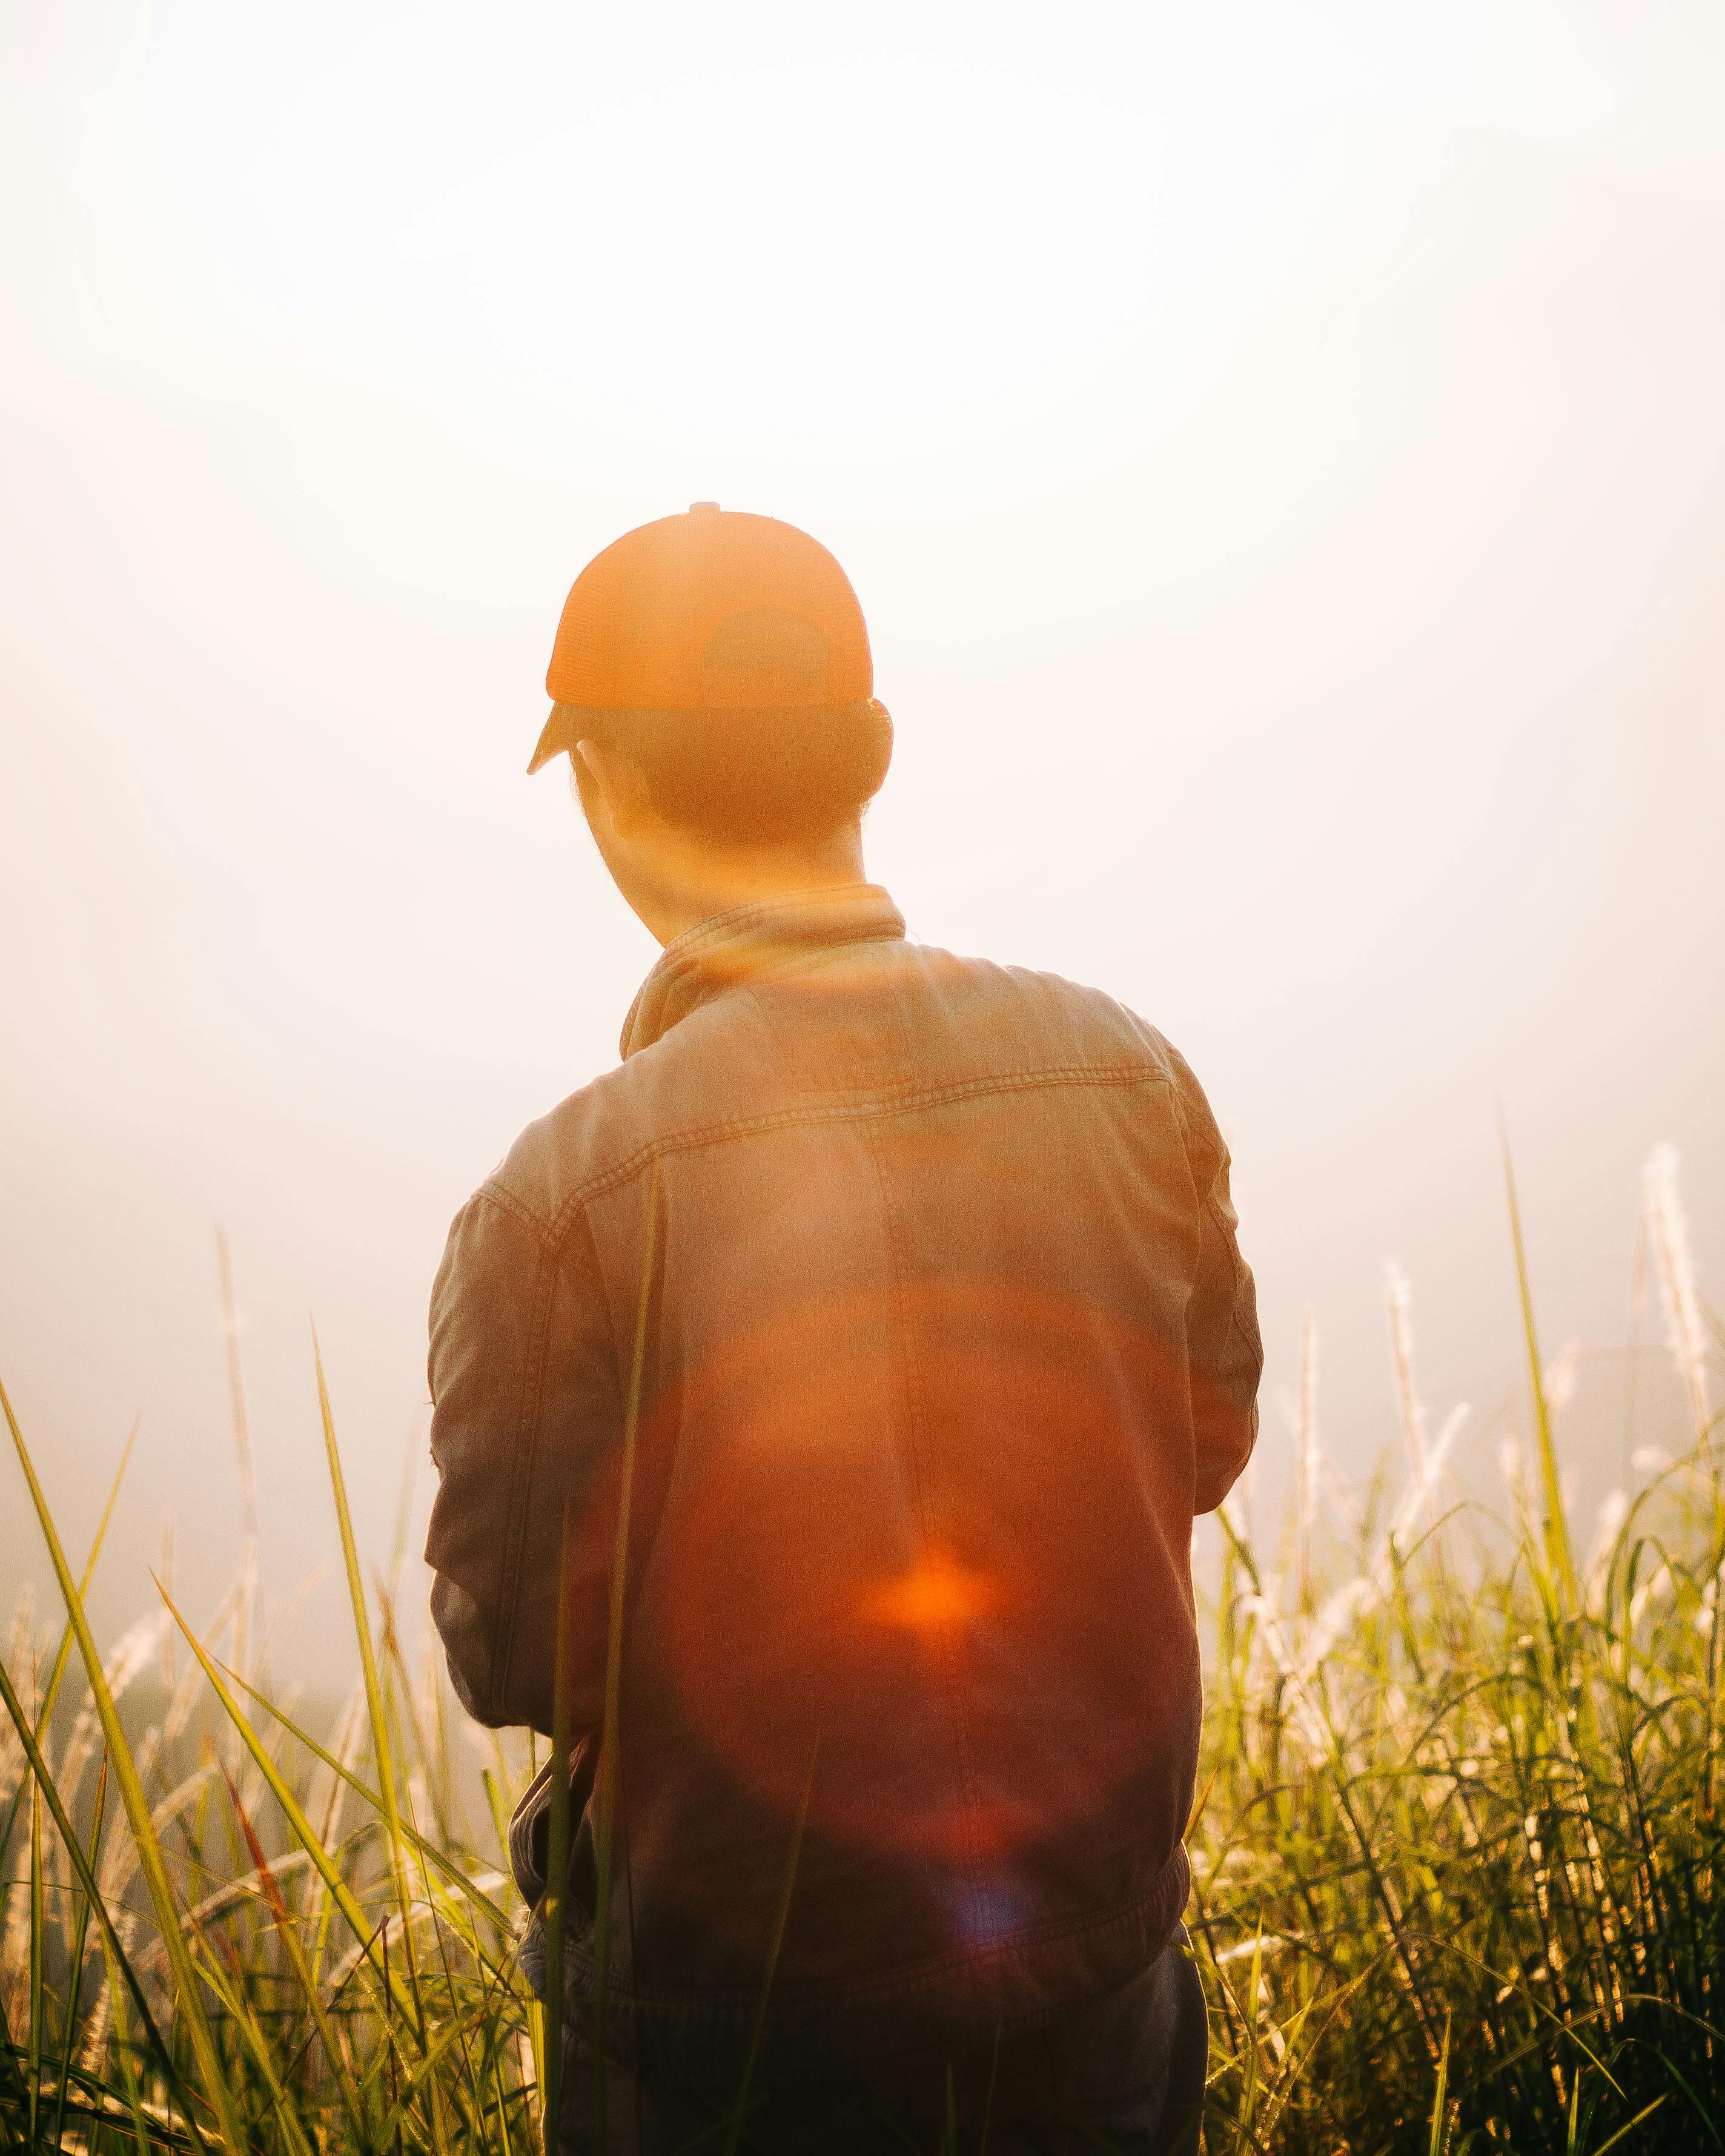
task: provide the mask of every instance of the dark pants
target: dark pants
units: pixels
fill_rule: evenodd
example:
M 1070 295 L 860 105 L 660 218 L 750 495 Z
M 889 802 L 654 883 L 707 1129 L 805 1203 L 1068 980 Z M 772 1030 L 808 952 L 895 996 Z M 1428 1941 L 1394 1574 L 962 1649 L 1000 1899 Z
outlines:
M 737 2148 L 743 2156 L 978 2156 L 986 2141 L 986 2156 L 1089 2156 L 1098 2150 L 1123 2156 L 1189 2156 L 1197 2149 L 1208 2059 L 1208 2026 L 1204 1995 L 1194 1969 L 1177 1941 L 1145 1974 L 1115 1994 L 949 2060 L 930 2057 L 889 2061 L 865 2083 L 751 2090 Z M 578 2040 L 559 2141 L 564 2156 L 723 2156 L 731 2145 L 737 2103 L 656 2079 L 650 2087 L 619 2064 L 608 2064 L 605 2078 L 606 2136 L 595 2137 L 591 2060 Z

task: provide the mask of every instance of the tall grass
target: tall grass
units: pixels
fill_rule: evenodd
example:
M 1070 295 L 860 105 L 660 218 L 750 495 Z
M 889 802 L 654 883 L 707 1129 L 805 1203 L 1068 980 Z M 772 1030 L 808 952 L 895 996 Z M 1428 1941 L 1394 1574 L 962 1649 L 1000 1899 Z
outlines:
M 1718 1807 L 1720 1689 L 1716 1616 L 1725 1535 L 1702 1323 L 1668 1158 L 1650 1173 L 1650 1230 L 1661 1250 L 1671 1341 L 1691 1419 L 1681 1459 L 1641 1454 L 1642 1486 L 1605 1499 L 1590 1555 L 1578 1563 L 1563 1502 L 1554 1419 L 1568 1374 L 1542 1367 L 1512 1182 L 1509 1204 L 1527 1356 L 1532 1459 L 1513 1437 L 1502 1455 L 1507 1508 L 1445 1507 L 1443 1468 L 1456 1419 L 1427 1450 L 1407 1352 L 1405 1286 L 1392 1276 L 1389 1312 L 1410 1469 L 1405 1495 L 1385 1522 L 1368 1505 L 1316 1576 L 1294 1537 L 1292 1589 L 1270 1570 L 1229 1511 L 1190 1916 L 1213 2007 L 1209 2147 L 1277 2150 L 1725 2148 L 1725 1927 L 1717 1890 L 1725 1845 Z M 1309 1375 L 1296 1419 L 1307 1488 L 1322 1473 Z
M 1502 1504 L 1454 1504 L 1448 1466 L 1456 1419 L 1430 1438 L 1415 1384 L 1406 1285 L 1392 1279 L 1389 1312 L 1405 1467 L 1356 1494 L 1337 1481 L 1318 1439 L 1316 1335 L 1303 1337 L 1289 1518 L 1272 1549 L 1230 1507 L 1211 1621 L 1209 1721 L 1193 1830 L 1192 1943 L 1212 2005 L 1209 2151 L 1560 2151 L 1725 2149 L 1717 1608 L 1725 1522 L 1709 1395 L 1709 1347 L 1669 1158 L 1649 1170 L 1646 1223 L 1686 1414 L 1669 1460 L 1645 1455 L 1637 1488 L 1607 1502 L 1590 1553 L 1579 1555 L 1563 1498 L 1556 1427 L 1564 1374 L 1543 1368 L 1511 1192 L 1528 1369 L 1526 1450 L 1507 1448 Z M 182 1615 L 171 1584 L 103 1659 L 84 1613 L 102 1535 L 76 1571 L 61 1545 L 9 1403 L 4 1412 L 58 1584 L 64 1622 L 45 1630 L 23 1601 L 0 1666 L 1 2136 L 12 2146 L 99 2150 L 529 2151 L 558 2095 L 559 2049 L 517 1967 L 522 1912 L 502 1859 L 507 1809 L 536 1763 L 531 1748 L 463 1730 L 434 1656 L 409 1669 L 393 1573 L 367 1585 L 347 1503 L 334 1414 L 318 1368 L 326 1460 L 362 1680 L 322 1738 L 269 1680 L 251 1541 L 234 1591 L 201 1629 Z M 245 1460 L 244 1386 L 229 1360 L 237 1435 Z M 722 2145 L 747 2147 L 742 2091 Z M 465 1745 L 483 1752 L 478 1775 L 454 1771 Z M 133 1711 L 147 1677 L 160 1712 Z

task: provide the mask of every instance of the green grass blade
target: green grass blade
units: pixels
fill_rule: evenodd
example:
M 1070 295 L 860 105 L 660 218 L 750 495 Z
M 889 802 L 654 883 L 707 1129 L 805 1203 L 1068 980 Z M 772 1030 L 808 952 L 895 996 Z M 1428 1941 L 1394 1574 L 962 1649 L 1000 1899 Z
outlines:
M 1538 1346 L 1513 1168 L 1506 1129 L 1501 1129 L 1502 1155 L 1525 1346 L 1529 1368 L 1540 1465 L 1547 1562 L 1562 1585 L 1567 1611 L 1574 1614 L 1580 1609 L 1580 1599 L 1563 1496 L 1543 1363 Z
M 1429 2156 L 1442 2156 L 1446 2134 L 1447 2088 L 1452 2025 L 1452 2010 L 1446 2010 L 1429 2139 Z
M 31 1794 L 31 1825 L 28 1898 L 29 1931 L 28 2063 L 29 2135 L 33 2147 L 39 2138 L 42 2061 L 44 2046 L 45 1930 L 46 1927 L 40 1783 L 33 1781 Z
M 164 1852 L 151 1820 L 150 1806 L 124 1734 L 78 1589 L 70 1572 L 25 1441 L 3 1385 L 0 1399 L 85 1666 L 146 1881 L 173 1976 L 177 1996 L 203 2084 L 203 2093 L 214 2112 L 222 2139 L 235 2156 L 242 2156 L 246 2145 L 241 2123 L 225 2082 L 222 2065 L 180 1923 Z M 188 2115 L 187 2123 L 196 2133 L 198 2122 Z M 69 1853 L 77 1837 L 69 1835 Z
M 1609 2156 L 1609 2152 L 1668 2100 L 1668 2091 L 1656 2097 L 1592 2152 L 1592 2156 Z
M 457 2045 L 463 2034 L 462 2024 L 456 2019 L 438 2032 L 422 2054 L 413 2062 L 385 2118 L 378 2138 L 383 2142 L 393 2138 L 410 2115 L 413 2100 L 424 2090 L 429 2095 L 435 2092 L 434 2069 Z M 555 2148 L 556 2143 L 547 2142 L 547 2152 Z
M 429 1870 L 421 1861 L 420 1881 L 430 1916 L 430 1922 L 446 1997 L 454 1998 L 455 1989 L 454 1974 L 449 1958 L 449 1938 L 443 1910 L 434 1898 Z M 465 2020 L 458 2019 L 456 2025 L 460 2035 L 460 2059 L 470 2100 L 475 2107 L 481 2101 Z M 459 2083 L 455 2093 L 458 2104 L 461 2102 L 463 2092 Z M 411 1809 L 411 1786 L 408 1793 Z M 409 1822 L 417 1828 L 416 1820 Z
M 357 2148 L 363 2148 L 366 2138 L 362 2102 L 324 2008 L 317 1985 L 281 1891 L 231 1776 L 223 1771 L 232 1806 L 264 1892 L 279 1938 L 310 2013 L 318 2040 L 326 2058 Z
M 138 1433 L 139 1421 L 135 1419 L 126 1440 L 79 1583 L 80 1599 L 86 1595 L 92 1581 Z M 74 1640 L 74 1630 L 69 1623 L 62 1635 L 38 1723 L 39 1729 L 46 1727 L 69 1662 Z
M 90 1912 L 90 1896 L 82 1894 L 68 1958 L 67 1996 L 59 2082 L 59 2097 L 53 2145 L 59 2148 L 62 2142 L 64 2107 L 72 2066 L 72 2055 L 78 2024 L 77 2015 Z M 95 1874 L 103 1829 L 108 1780 L 108 1759 L 104 1753 L 93 1811 L 90 1845 L 86 1861 L 89 1874 Z
M 135 1419 L 123 1450 L 78 1587 L 80 1596 L 87 1595 L 137 1433 L 138 1424 Z M 49 1683 L 41 1701 L 35 1725 L 39 1733 L 47 1730 L 74 1640 L 74 1629 L 69 1622 L 64 1630 L 52 1667 Z M 0 1859 L 8 1849 L 23 1790 L 23 1784 L 13 1799 L 5 1828 L 0 1830 Z
M 215 1663 L 158 1580 L 157 1588 L 206 1675 L 221 1705 L 242 1738 L 286 1819 L 292 1832 L 310 1856 L 332 1900 L 386 1984 L 399 1986 L 396 2001 L 404 2015 L 412 2017 L 414 2005 L 403 1979 L 388 1969 L 387 1959 L 378 1957 L 375 1934 L 334 1857 L 311 1825 L 280 1771 L 223 1682 Z
M 237 1984 L 221 1969 L 213 1956 L 206 1953 L 202 1974 L 226 2010 L 228 2019 L 252 2060 L 271 2109 L 275 2112 L 292 2156 L 315 2156 L 314 2150 L 282 2080 L 269 2043 L 248 2003 L 247 1989 L 243 1981 Z M 259 2138 L 254 2131 L 248 2138 L 247 2147 L 256 2148 Z
M 46 1803 L 86 1896 L 87 1905 L 95 1914 L 106 1948 L 112 1952 L 151 2044 L 157 2051 L 171 2082 L 177 2087 L 173 2061 L 151 2014 L 139 1981 L 114 1928 L 111 1917 L 101 1897 L 90 1859 L 86 1859 L 76 1836 L 3 1661 L 0 1661 L 0 1697 L 18 1733 L 33 1777 Z M 110 1977 L 110 1990 L 118 1989 Z
M 496 1772 L 488 1764 L 480 1770 L 481 1786 L 486 1801 L 487 1811 L 497 1841 L 501 1861 L 506 1866 L 508 1845 L 507 1820 Z
M 1667 2056 L 1661 2061 L 1666 2070 L 1675 2079 L 1702 2124 L 1707 2129 L 1717 2146 L 1725 2148 L 1725 2139 L 1713 2116 L 1672 2060 Z
M 374 1810 L 382 1812 L 382 1801 L 377 1793 L 319 1743 L 299 1722 L 227 1665 L 212 1660 L 212 1664 L 241 1691 Z M 419 1836 L 409 1822 L 403 1821 L 402 1827 L 404 1840 L 443 1876 L 501 1928 L 506 1929 L 510 1922 L 506 1911 L 481 1888 L 467 1871 L 434 1844 Z M 501 1829 L 506 1850 L 507 1830 Z
M 361 1662 L 393 1876 L 403 1928 L 404 1953 L 408 1950 L 410 1899 L 402 1845 L 402 1832 L 388 1731 L 379 1681 L 368 1611 L 324 1369 L 314 1328 L 313 1344 L 318 1396 L 330 1475 Z
M 142 2005 L 142 1999 L 118 1941 L 109 1925 L 102 1927 L 100 1936 L 109 1994 L 113 2002 L 114 2030 L 124 2092 L 132 2121 L 135 2141 L 141 2156 L 151 2156 L 151 2134 L 144 2111 L 125 2025 L 126 1998 L 130 1991 L 143 2012 L 151 2040 L 164 2059 L 171 2078 L 173 2067 Z
M 570 1850 L 570 1779 L 572 1758 L 571 1672 L 573 1648 L 571 1617 L 572 1522 L 566 1507 L 561 1533 L 553 1675 L 553 1723 L 546 1880 L 541 1909 L 546 1943 L 542 2101 L 542 2137 L 547 2150 L 559 2148 L 563 2096 L 565 1958 Z

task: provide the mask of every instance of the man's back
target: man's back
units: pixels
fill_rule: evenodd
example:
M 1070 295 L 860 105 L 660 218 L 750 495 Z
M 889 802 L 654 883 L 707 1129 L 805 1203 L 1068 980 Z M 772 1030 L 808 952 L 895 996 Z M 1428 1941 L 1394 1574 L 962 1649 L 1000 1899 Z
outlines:
M 796 1873 L 773 1990 L 783 2039 L 829 2026 L 834 2004 L 869 2043 L 974 2032 L 1124 1984 L 1167 1943 L 1188 1892 L 1179 1838 L 1190 1802 L 1200 1702 L 1188 1561 L 1192 1515 L 1218 1503 L 1250 1450 L 1260 1359 L 1250 1277 L 1235 1250 L 1224 1148 L 1191 1073 L 1159 1035 L 1100 993 L 910 944 L 886 895 L 867 886 L 778 901 L 708 922 L 670 946 L 629 1018 L 624 1063 L 535 1124 L 458 1219 L 433 1301 L 434 1445 L 444 1476 L 427 1553 L 440 1575 L 434 1601 L 463 1697 L 481 1720 L 550 1729 L 558 1554 L 568 1521 L 576 1727 L 599 1722 L 629 1373 L 639 1334 L 644 1358 L 625 1588 L 614 1984 L 638 2049 L 695 2013 L 717 2055 L 747 2031 L 793 1856 Z

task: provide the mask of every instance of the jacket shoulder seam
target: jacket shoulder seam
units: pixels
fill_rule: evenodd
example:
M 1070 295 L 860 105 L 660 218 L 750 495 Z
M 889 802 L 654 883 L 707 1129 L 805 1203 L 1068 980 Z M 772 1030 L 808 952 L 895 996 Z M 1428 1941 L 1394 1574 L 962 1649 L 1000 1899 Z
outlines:
M 495 1175 L 486 1178 L 475 1194 L 477 1199 L 491 1203 L 513 1218 L 543 1244 L 552 1240 L 551 1226 Z
M 1127 1086 L 1146 1083 L 1170 1086 L 1169 1075 L 1151 1061 L 1129 1064 L 1086 1065 L 1060 1064 L 1009 1071 L 915 1091 L 887 1086 L 831 1102 L 811 1102 L 768 1112 L 721 1118 L 644 1140 L 620 1160 L 583 1178 L 566 1196 L 547 1233 L 557 1242 L 566 1235 L 573 1219 L 591 1199 L 632 1178 L 654 1158 L 722 1141 L 806 1123 L 869 1122 L 953 1101 L 1060 1085 Z
M 590 1250 L 579 1248 L 574 1232 L 581 1208 L 566 1201 L 554 1222 L 547 1222 L 497 1178 L 490 1178 L 475 1195 L 493 1204 L 522 1225 L 544 1250 L 555 1259 L 567 1259 L 581 1276 L 597 1287 L 601 1285 L 598 1266 Z

